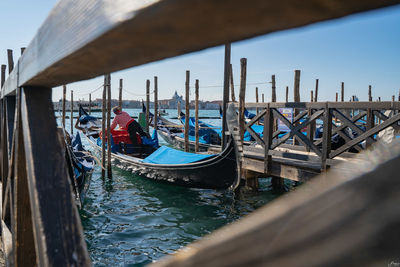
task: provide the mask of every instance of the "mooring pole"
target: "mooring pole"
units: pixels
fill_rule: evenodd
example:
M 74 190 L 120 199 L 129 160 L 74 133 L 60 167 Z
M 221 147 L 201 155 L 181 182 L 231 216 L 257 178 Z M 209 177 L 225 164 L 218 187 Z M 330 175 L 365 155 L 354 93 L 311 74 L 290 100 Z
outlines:
M 239 102 L 239 127 L 240 135 L 241 145 L 243 145 L 244 133 L 244 120 L 245 100 L 246 85 L 247 67 L 247 59 L 242 57 L 240 61 L 241 65 L 240 83 Z
M 189 86 L 190 76 L 190 72 L 188 69 L 186 72 L 185 92 L 185 122 L 184 141 L 184 149 L 187 153 L 189 150 L 189 121 L 190 117 L 189 104 Z
M 200 80 L 196 79 L 195 84 L 195 139 L 195 152 L 199 152 L 199 113 L 199 81 Z
M 91 114 L 91 104 L 92 106 L 91 99 L 91 94 L 89 94 L 89 114 Z
M 13 54 L 13 50 L 9 49 L 7 49 L 8 63 L 9 74 L 11 73 L 14 67 Z
M 295 103 L 299 103 L 300 101 L 300 70 L 295 70 L 294 87 L 294 101 Z M 299 143 L 296 137 L 294 135 L 293 137 L 293 145 L 298 145 Z M 299 111 L 296 109 L 294 109 L 293 118 L 294 118 L 298 115 Z
M 257 86 L 255 89 L 256 103 L 259 103 L 259 99 L 258 88 Z M 260 113 L 259 112 L 259 108 L 257 106 L 256 108 L 256 114 Z M 259 124 L 259 121 L 256 123 Z
M 154 130 L 157 131 L 158 125 L 158 80 L 157 76 L 154 76 Z
M 110 127 L 111 121 L 111 78 L 110 74 L 107 74 L 107 174 L 108 178 L 112 178 L 111 159 L 111 131 Z
M 231 94 L 231 98 L 232 102 L 235 102 L 236 101 L 235 97 L 234 84 L 233 75 L 233 71 L 232 64 L 230 64 L 230 80 Z
M 286 95 L 285 102 L 287 103 L 289 99 L 288 100 L 289 96 L 289 88 L 287 85 L 286 90 Z
M 150 117 L 149 118 L 150 111 L 150 80 L 146 80 L 146 131 L 149 135 L 150 133 L 149 129 Z
M 264 100 L 264 92 L 262 95 L 262 103 L 266 102 Z
M 341 102 L 344 102 L 344 82 L 342 82 L 341 85 Z
M 179 119 L 181 112 L 181 103 L 179 100 L 177 103 L 177 116 Z
M 338 102 L 338 92 L 336 92 L 336 102 Z
M 315 98 L 314 102 L 318 102 L 318 91 L 319 83 L 319 79 L 316 79 L 315 94 Z
M 231 43 L 226 43 L 225 46 L 224 68 L 224 75 L 223 100 L 222 113 L 223 111 L 222 118 L 222 149 L 224 149 L 227 143 L 227 135 L 226 137 L 227 125 L 226 116 L 227 104 L 229 101 L 229 89 L 230 73 L 230 69 L 231 47 Z
M 74 125 L 73 124 L 73 90 L 71 90 L 71 96 L 70 111 L 70 116 L 71 128 L 70 133 L 71 131 L 71 137 L 72 139 Z
M 119 100 L 118 104 L 121 110 L 122 110 L 122 95 L 123 83 L 123 79 L 120 79 L 119 82 Z
M 314 122 L 311 122 L 307 127 L 307 136 L 311 142 L 313 142 L 314 132 Z M 315 98 L 314 100 L 313 90 L 311 90 L 310 93 L 310 102 L 314 102 Z M 310 108 L 308 108 L 308 117 L 311 117 L 312 115 L 312 109 Z M 310 152 L 310 148 L 308 147 L 306 147 L 306 151 L 309 152 Z
M 65 124 L 66 108 L 66 85 L 63 85 L 63 91 L 62 108 L 62 126 L 65 130 Z
M 23 47 L 19 48 L 21 49 L 21 56 L 22 56 L 26 48 L 27 47 Z
M 374 101 L 372 99 L 372 86 L 370 85 L 369 84 L 368 95 L 369 102 L 370 102 Z
M 276 102 L 276 88 L 275 75 L 272 75 L 271 80 L 272 85 L 271 90 L 272 90 L 271 95 L 271 102 Z
M 3 86 L 5 82 L 5 81 L 6 65 L 2 64 L 1 67 L 1 87 L 3 87 Z
M 103 95 L 102 104 L 102 163 L 102 178 L 106 177 L 105 176 L 106 156 L 105 151 L 106 129 L 106 102 L 107 82 L 107 75 L 104 75 Z

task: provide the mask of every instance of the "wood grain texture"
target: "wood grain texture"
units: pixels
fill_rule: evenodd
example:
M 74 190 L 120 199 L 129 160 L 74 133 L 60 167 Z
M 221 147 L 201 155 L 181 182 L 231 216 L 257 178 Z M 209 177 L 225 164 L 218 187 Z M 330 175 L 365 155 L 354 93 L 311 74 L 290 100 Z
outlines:
M 384 0 L 380 1 L 366 0 L 347 1 L 343 0 L 311 0 L 299 2 L 294 0 L 278 1 L 252 0 L 245 3 L 239 0 L 162 0 L 133 1 L 111 0 L 64 0 L 57 3 L 19 60 L 19 85 L 38 85 L 52 87 L 94 77 L 126 68 L 215 46 L 273 32 L 302 26 L 317 22 L 341 17 L 355 13 L 397 4 L 399 0 Z M 5 94 L 13 93 L 18 85 L 7 80 Z
M 90 266 L 90 261 L 85 242 L 78 212 L 73 197 L 62 146 L 59 141 L 56 132 L 57 125 L 51 100 L 51 88 L 24 88 L 21 97 L 21 111 L 28 182 L 33 224 L 34 228 L 35 247 L 37 253 L 39 266 Z
M 37 265 L 33 231 L 31 207 L 29 195 L 28 178 L 26 168 L 26 163 L 21 114 L 21 101 L 20 103 L 21 88 L 19 88 L 17 94 L 17 111 L 16 118 L 17 126 L 15 130 L 15 168 L 14 173 L 15 173 L 13 210 L 14 210 L 13 239 L 14 262 L 15 266 L 33 266 Z
M 343 167 L 350 170 L 347 174 L 332 172 L 323 175 L 324 179 L 315 179 L 293 192 L 287 194 L 284 198 L 280 198 L 233 224 L 218 230 L 202 240 L 192 244 L 171 256 L 152 265 L 152 267 L 213 266 L 367 266 L 388 266 L 393 261 L 398 261 L 400 246 L 398 239 L 400 232 L 400 210 L 398 209 L 400 184 L 398 177 L 398 165 L 400 161 L 400 147 L 382 147 L 364 164 L 356 166 L 348 165 Z

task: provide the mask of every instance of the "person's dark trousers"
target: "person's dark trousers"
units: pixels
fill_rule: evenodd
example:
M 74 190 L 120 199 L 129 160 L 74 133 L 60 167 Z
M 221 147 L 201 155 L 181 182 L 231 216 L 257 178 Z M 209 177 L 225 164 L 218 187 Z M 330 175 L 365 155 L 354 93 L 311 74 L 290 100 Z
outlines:
M 139 133 L 141 137 L 142 136 L 147 136 L 147 135 L 143 130 L 140 125 L 140 124 L 135 121 L 132 121 L 128 126 L 128 133 L 134 147 L 138 147 L 142 146 L 138 144 L 137 136 L 136 133 Z

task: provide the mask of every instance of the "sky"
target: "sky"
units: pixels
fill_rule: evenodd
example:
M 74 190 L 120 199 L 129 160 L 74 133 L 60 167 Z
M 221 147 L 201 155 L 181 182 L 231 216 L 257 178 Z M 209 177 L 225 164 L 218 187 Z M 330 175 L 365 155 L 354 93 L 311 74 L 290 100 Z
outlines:
M 392 95 L 399 95 L 400 85 L 400 5 L 393 7 L 366 12 L 330 21 L 318 23 L 303 27 L 261 36 L 243 41 L 233 43 L 231 60 L 233 71 L 236 95 L 237 95 L 240 81 L 240 58 L 247 58 L 247 79 L 246 102 L 255 102 L 255 87 L 259 87 L 259 94 L 265 94 L 265 101 L 271 101 L 271 75 L 276 75 L 277 101 L 285 101 L 285 88 L 289 85 L 289 100 L 293 100 L 294 69 L 301 70 L 300 94 L 302 101 L 310 101 L 310 90 L 315 89 L 315 79 L 319 79 L 319 101 L 335 101 L 335 93 L 340 91 L 342 81 L 345 86 L 345 100 L 349 100 L 352 95 L 357 95 L 360 100 L 368 100 L 368 86 L 372 85 L 372 95 L 375 100 L 378 96 L 390 102 Z M 190 70 L 191 99 L 194 99 L 194 87 L 195 79 L 199 79 L 201 100 L 222 100 L 224 47 L 220 46 L 209 49 L 135 67 L 111 74 L 112 98 L 118 98 L 119 78 L 124 80 L 123 100 L 144 100 L 146 79 L 150 79 L 153 87 L 153 77 L 158 76 L 159 92 L 159 99 L 170 99 L 175 91 L 184 96 L 185 76 L 186 70 Z M 28 45 L 56 2 L 52 0 L 29 1 L 25 0 L 0 0 L 0 35 L 3 39 L 0 43 L 0 64 L 7 64 L 7 49 L 13 49 L 15 63 L 20 55 L 20 48 Z M 103 77 L 92 79 L 67 85 L 67 96 L 70 97 L 70 90 L 74 90 L 74 100 L 87 98 L 92 91 L 92 99 L 101 98 Z M 53 101 L 58 101 L 62 96 L 62 87 L 55 87 L 53 91 Z

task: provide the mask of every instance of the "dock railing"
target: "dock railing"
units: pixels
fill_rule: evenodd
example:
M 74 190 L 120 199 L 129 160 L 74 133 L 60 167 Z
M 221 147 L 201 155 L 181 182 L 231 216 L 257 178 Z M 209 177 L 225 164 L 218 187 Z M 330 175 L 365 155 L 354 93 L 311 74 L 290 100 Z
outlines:
M 359 152 L 367 148 L 378 140 L 377 134 L 389 127 L 399 130 L 400 113 L 396 112 L 400 109 L 400 102 L 300 102 L 298 103 L 246 103 L 245 107 L 248 109 L 258 109 L 259 113 L 249 121 L 245 122 L 244 128 L 264 150 L 265 159 L 264 164 L 264 170 L 267 174 L 271 163 L 271 157 L 277 156 L 283 157 L 285 152 L 275 150 L 280 146 L 291 147 L 287 145 L 289 140 L 295 137 L 306 150 L 312 152 L 313 156 L 306 158 L 308 159 L 320 161 L 321 170 L 325 170 L 336 163 L 335 158 L 350 150 L 355 152 Z M 297 110 L 299 114 L 290 120 L 280 111 L 284 108 L 287 109 Z M 336 134 L 345 141 L 334 148 L 333 150 L 331 138 Z M 322 138 L 315 138 L 315 129 L 317 120 L 321 120 L 319 124 L 322 130 Z M 256 133 L 251 127 L 257 123 L 264 124 L 264 129 L 262 134 Z M 277 126 L 278 121 L 290 131 L 284 132 L 280 131 Z M 388 110 L 392 110 L 391 115 L 388 116 L 383 113 Z M 382 123 L 376 123 L 377 120 Z

